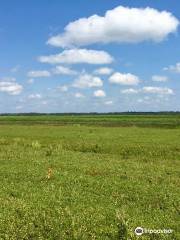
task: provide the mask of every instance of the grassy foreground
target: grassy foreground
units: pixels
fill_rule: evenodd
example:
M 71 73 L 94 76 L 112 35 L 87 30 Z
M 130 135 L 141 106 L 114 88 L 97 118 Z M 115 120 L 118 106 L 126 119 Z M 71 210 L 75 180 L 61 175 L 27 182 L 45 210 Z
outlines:
M 147 119 L 147 128 L 143 123 L 140 128 L 136 122 L 144 123 L 141 116 L 134 116 L 134 122 L 132 115 L 130 127 L 117 125 L 111 126 L 113 120 L 103 117 L 109 123 L 104 126 L 93 124 L 91 120 L 88 126 L 79 121 L 72 122 L 73 117 L 69 117 L 69 125 L 60 125 L 56 126 L 58 119 L 56 119 L 56 124 L 47 124 L 47 119 L 41 119 L 41 123 L 34 120 L 33 124 L 24 125 L 24 119 L 15 118 L 18 124 L 11 124 L 12 117 L 0 118 L 0 144 L 0 239 L 11 240 L 27 240 L 31 239 L 52 240 L 63 240 L 70 239 L 87 240 L 96 239 L 100 240 L 133 239 L 180 239 L 178 221 L 179 217 L 178 198 L 180 192 L 178 186 L 179 181 L 180 139 L 179 116 L 169 116 L 168 120 L 164 116 L 164 122 L 162 116 Z M 153 229 L 173 229 L 173 234 L 152 234 L 136 237 L 133 230 L 138 226 Z M 121 116 L 125 122 L 126 117 Z M 152 122 L 160 122 L 154 125 Z M 161 124 L 167 126 L 161 128 Z M 52 120 L 49 116 L 48 122 Z

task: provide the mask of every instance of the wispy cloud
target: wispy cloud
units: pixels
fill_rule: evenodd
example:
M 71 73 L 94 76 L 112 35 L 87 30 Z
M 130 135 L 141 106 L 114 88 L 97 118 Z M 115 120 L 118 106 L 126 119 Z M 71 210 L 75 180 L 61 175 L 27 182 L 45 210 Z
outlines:
M 32 78 L 31 78 L 27 80 L 28 85 L 29 84 L 32 84 L 36 81 Z
M 20 65 L 18 65 L 14 67 L 10 70 L 12 73 L 17 73 L 19 71 L 20 67 Z
M 62 92 L 67 92 L 68 90 L 68 86 L 66 85 L 61 85 L 63 86 L 59 86 L 56 88 Z
M 72 49 L 68 50 L 65 50 L 59 54 L 46 56 L 41 56 L 37 59 L 41 62 L 44 63 L 57 64 L 61 63 L 68 64 L 78 64 L 82 63 L 93 64 L 107 64 L 112 63 L 113 59 L 113 57 L 108 53 L 104 51 L 91 50 L 85 49 Z
M 42 97 L 42 95 L 37 93 L 35 94 L 30 94 L 28 97 L 28 99 L 41 99 Z
M 111 100 L 107 100 L 109 101 L 105 101 L 104 104 L 107 105 L 112 105 L 113 103 L 113 101 Z
M 155 75 L 152 76 L 152 81 L 159 82 L 167 82 L 169 80 L 167 76 Z
M 127 89 L 125 89 L 121 91 L 121 93 L 126 94 L 136 94 L 140 91 L 139 90 L 131 88 Z
M 51 73 L 49 71 L 45 70 L 38 70 L 36 71 L 32 70 L 34 71 L 29 71 L 27 75 L 28 77 L 33 78 L 46 77 L 50 77 L 51 75 Z
M 76 75 L 77 73 L 77 71 L 73 70 L 70 68 L 62 66 L 56 66 L 56 67 L 52 69 L 52 73 L 56 75 Z
M 105 67 L 101 67 L 103 68 L 99 68 L 94 71 L 95 74 L 100 75 L 110 75 L 113 71 L 113 69 L 111 68 Z
M 166 66 L 163 70 L 172 72 L 176 73 L 180 73 L 180 62 L 176 63 L 175 65 L 171 65 L 167 67 Z
M 143 87 L 142 91 L 145 93 L 159 94 L 166 95 L 170 95 L 174 94 L 173 90 L 169 88 L 165 87 L 160 87 L 146 86 L 147 87 Z
M 81 93 L 77 92 L 76 94 L 75 92 L 75 97 L 78 98 L 84 98 L 85 96 Z

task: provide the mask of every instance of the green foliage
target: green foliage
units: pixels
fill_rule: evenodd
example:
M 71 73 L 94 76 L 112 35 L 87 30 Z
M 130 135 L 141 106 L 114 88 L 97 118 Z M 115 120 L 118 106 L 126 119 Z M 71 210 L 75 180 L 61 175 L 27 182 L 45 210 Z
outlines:
M 164 128 L 156 127 L 134 127 L 105 127 L 95 124 L 91 126 L 83 125 L 79 126 L 70 124 L 66 126 L 49 124 L 40 124 L 33 120 L 35 124 L 26 126 L 24 122 L 15 125 L 5 122 L 0 128 L 0 239 L 7 240 L 27 240 L 31 239 L 52 240 L 88 240 L 92 239 L 105 240 L 111 240 L 160 239 L 165 240 L 172 239 L 176 240 L 180 238 L 178 220 L 179 215 L 178 195 L 180 148 L 179 144 L 180 134 L 179 128 L 176 124 L 177 116 L 169 117 L 169 127 Z M 173 229 L 173 234 L 159 234 L 136 236 L 133 230 L 138 226 L 154 229 Z M 139 122 L 142 116 L 130 116 L 132 121 Z M 53 176 L 48 180 L 47 175 L 50 168 Z M 159 116 L 159 122 L 163 125 L 163 117 Z M 65 116 L 69 121 L 74 119 L 70 116 Z M 150 121 L 157 121 L 155 115 Z M 104 117 L 104 121 L 109 121 L 108 126 L 112 123 Z

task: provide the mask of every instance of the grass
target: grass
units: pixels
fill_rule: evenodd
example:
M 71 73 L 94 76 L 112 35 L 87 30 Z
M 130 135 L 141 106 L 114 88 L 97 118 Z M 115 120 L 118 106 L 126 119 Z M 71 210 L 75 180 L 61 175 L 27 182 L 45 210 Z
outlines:
M 179 116 L 149 116 L 132 116 L 112 117 L 106 116 L 90 116 L 88 121 L 87 116 L 73 117 L 42 116 L 40 117 L 0 117 L 0 176 L 0 239 L 23 240 L 29 239 L 54 240 L 78 239 L 83 240 L 96 239 L 100 240 L 133 239 L 180 239 L 178 222 L 179 212 L 178 200 L 179 192 L 178 185 L 179 181 L 180 139 Z M 154 229 L 173 229 L 173 234 L 149 234 L 136 237 L 133 230 L 138 226 Z M 130 127 L 121 124 L 125 120 L 131 122 Z M 62 125 L 67 118 L 68 125 Z M 106 125 L 100 124 L 104 121 Z
M 10 116 L 0 116 L 0 124 L 7 124 L 7 123 L 11 124 L 30 125 L 37 124 L 60 125 L 72 125 L 77 124 L 101 126 L 128 126 L 151 127 L 170 127 L 172 128 L 180 126 L 180 114 L 169 114 L 152 114 L 144 115 L 142 114 L 138 115 L 132 114 L 134 115 L 112 115 L 114 114 L 106 115 L 92 115 L 88 114 L 84 115 L 46 115 L 18 116 L 14 115 Z

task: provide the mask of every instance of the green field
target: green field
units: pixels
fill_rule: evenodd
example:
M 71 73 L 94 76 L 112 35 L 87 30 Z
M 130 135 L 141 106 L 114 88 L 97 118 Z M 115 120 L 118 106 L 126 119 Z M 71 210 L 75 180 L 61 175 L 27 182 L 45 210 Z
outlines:
M 0 123 L 0 239 L 5 240 L 67 240 L 87 240 L 96 239 L 100 240 L 137 239 L 169 239 L 176 240 L 180 239 L 178 231 L 180 227 L 178 222 L 180 213 L 178 199 L 180 192 L 178 187 L 180 168 L 180 115 L 111 115 L 55 116 L 0 116 Z M 151 229 L 173 229 L 172 234 L 146 234 L 136 238 L 133 230 L 138 226 Z M 48 179 L 48 168 L 51 172 Z
M 109 126 L 128 126 L 151 127 L 170 127 L 168 128 L 180 127 L 180 114 L 174 114 L 154 114 L 142 115 L 144 114 L 138 115 L 132 114 L 126 115 L 112 115 L 114 114 L 106 115 L 92 115 L 88 114 L 84 115 L 49 115 L 17 116 L 0 116 L 0 124 L 10 124 L 31 125 L 35 124 L 62 125 L 69 125 L 80 124 L 84 125 Z

